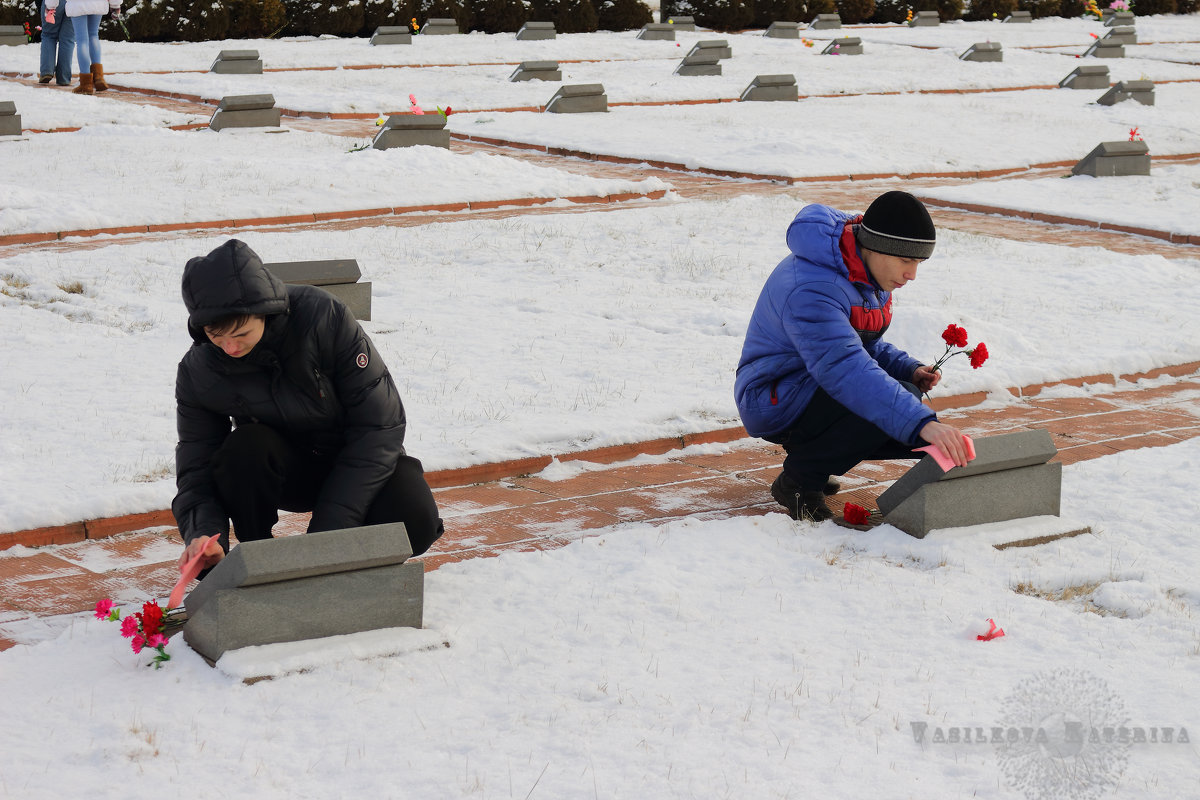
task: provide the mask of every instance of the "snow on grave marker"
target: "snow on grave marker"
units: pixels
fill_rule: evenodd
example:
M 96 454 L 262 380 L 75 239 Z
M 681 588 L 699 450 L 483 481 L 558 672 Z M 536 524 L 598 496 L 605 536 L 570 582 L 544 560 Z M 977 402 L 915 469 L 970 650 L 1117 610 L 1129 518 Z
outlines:
M 917 538 L 923 538 L 933 529 L 954 528 L 1048 515 L 1059 516 L 1062 463 L 1048 463 L 1058 453 L 1049 432 L 1042 428 L 974 439 L 975 458 L 965 466 L 944 471 L 931 456 L 926 456 L 879 496 L 878 503 L 884 521 Z
M 270 127 L 280 127 L 281 110 L 274 108 L 274 96 L 270 94 L 224 96 L 209 123 L 211 130 L 218 131 L 227 128 Z
M 1114 105 L 1125 100 L 1132 99 L 1144 105 L 1155 105 L 1154 83 L 1149 80 L 1135 80 L 1131 81 L 1122 81 L 1113 86 L 1096 101 L 1102 105 Z
M 509 81 L 512 82 L 532 80 L 553 81 L 561 81 L 563 77 L 557 61 L 527 61 L 520 64 L 510 76 Z
M 764 37 L 787 39 L 800 39 L 800 23 L 789 21 L 776 21 L 771 23 L 764 33 Z
M 675 41 L 675 30 L 674 26 L 668 23 L 647 23 L 640 29 L 636 38 L 642 40 L 652 40 Z
M 1105 38 L 1095 39 L 1083 55 L 1085 57 L 1089 56 L 1101 58 L 1121 58 L 1125 56 L 1124 47 L 1120 41 L 1112 40 Z
M 452 18 L 429 18 L 421 29 L 421 35 L 447 35 L 458 34 L 459 30 L 457 22 Z
M 372 305 L 372 283 L 360 281 L 361 271 L 356 259 L 331 259 L 324 260 L 264 263 L 264 267 L 286 284 L 294 284 L 316 286 L 333 295 L 346 305 L 357 320 L 370 321 Z
M 221 50 L 210 68 L 210 72 L 220 74 L 263 74 L 263 65 L 257 50 Z
M 410 45 L 412 37 L 411 29 L 405 26 L 378 26 L 372 35 L 370 41 L 371 46 L 400 45 Z
M 0 136 L 13 136 L 20 135 L 22 130 L 21 123 L 21 116 L 16 113 L 16 107 L 14 101 L 0 101 Z
M 403 522 L 240 543 L 229 552 L 186 598 L 187 621 L 182 632 L 189 646 L 213 664 L 226 652 L 249 646 L 298 641 L 393 627 L 421 627 L 423 614 L 423 564 L 409 561 L 412 551 Z
M 810 24 L 810 29 L 840 29 L 842 25 L 839 14 L 835 13 L 825 13 L 817 15 L 815 19 Z
M 1136 29 L 1132 26 L 1111 27 L 1101 40 L 1118 43 L 1122 45 L 1132 45 L 1137 44 L 1137 40 Z
M 1089 175 L 1095 177 L 1107 177 L 1150 174 L 1150 159 L 1148 147 L 1143 140 L 1130 141 L 1102 142 L 1072 168 L 1071 175 Z
M 1135 14 L 1131 11 L 1113 11 L 1110 9 L 1106 9 L 1103 15 L 1105 27 L 1126 26 L 1131 26 L 1135 24 Z
M 551 113 L 572 113 L 607 112 L 607 98 L 602 84 L 575 84 L 561 86 L 547 103 L 544 111 Z
M 450 134 L 445 129 L 446 117 L 439 112 L 419 114 L 411 113 L 390 115 L 377 133 L 371 145 L 373 149 L 383 150 L 400 147 L 421 146 L 432 146 L 450 149 Z
M 829 42 L 820 54 L 845 55 L 859 55 L 863 53 L 862 43 L 860 37 L 843 37 Z
M 556 39 L 556 31 L 554 22 L 532 21 L 527 21 L 517 32 L 515 38 L 522 41 L 547 40 L 551 40 Z
M 940 19 L 938 11 L 918 11 L 913 19 L 908 23 L 910 27 L 937 26 L 940 25 Z
M 1083 65 L 1075 69 L 1058 83 L 1063 88 L 1089 90 L 1108 88 L 1109 84 L 1109 69 L 1107 65 Z
M 1001 43 L 988 41 L 972 44 L 965 52 L 960 55 L 959 60 L 979 62 L 1003 62 L 1003 55 Z
M 696 42 L 675 70 L 673 74 L 685 76 L 708 75 L 722 75 L 722 70 L 719 61 L 725 58 L 731 58 L 732 52 L 726 40 L 707 40 Z
M 751 83 L 742 93 L 738 100 L 745 101 L 798 101 L 798 89 L 795 76 L 790 74 L 757 75 Z
M 666 23 L 671 24 L 676 30 L 689 31 L 696 31 L 695 21 L 693 16 L 679 15 L 665 15 L 666 19 L 660 10 L 660 21 Z
M 1005 23 L 1032 23 L 1032 16 L 1030 11 L 1026 10 L 1014 10 L 1002 21 Z

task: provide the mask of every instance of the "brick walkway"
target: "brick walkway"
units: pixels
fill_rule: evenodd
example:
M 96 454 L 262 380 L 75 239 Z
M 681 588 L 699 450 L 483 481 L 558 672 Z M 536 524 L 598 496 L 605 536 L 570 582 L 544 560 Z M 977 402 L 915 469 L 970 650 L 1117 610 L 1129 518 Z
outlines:
M 449 562 L 504 553 L 556 548 L 598 529 L 640 523 L 655 524 L 685 516 L 718 518 L 779 512 L 767 491 L 782 462 L 782 450 L 729 429 L 694 440 L 723 443 L 703 448 L 677 449 L 693 440 L 663 440 L 562 457 L 562 464 L 579 466 L 575 477 L 554 481 L 536 477 L 549 458 L 430 475 L 448 532 L 423 559 L 427 572 Z M 35 532 L 0 534 L 0 650 L 53 637 L 74 617 L 107 596 L 123 604 L 166 595 L 175 581 L 179 541 L 168 514 L 161 513 L 68 526 L 51 535 Z M 1200 362 L 1143 375 L 1086 377 L 1066 382 L 1072 385 L 1108 384 L 1112 389 L 1078 398 L 1040 399 L 1040 386 L 1012 390 L 1014 402 L 997 408 L 981 408 L 982 396 L 951 397 L 934 403 L 945 419 L 978 436 L 1036 427 L 1049 429 L 1060 451 L 1057 459 L 1067 464 L 1135 448 L 1167 445 L 1200 435 Z M 859 209 L 895 182 L 878 177 L 855 179 L 843 175 L 796 185 L 767 180 L 750 180 L 577 157 L 456 139 L 453 150 L 497 152 L 575 172 L 605 177 L 661 176 L 684 198 L 708 198 L 753 193 L 786 193 L 806 202 L 821 202 Z M 1197 258 L 1196 244 L 1048 221 L 1004 217 L 969 209 L 938 208 L 935 213 L 939 227 L 1020 240 L 1103 247 L 1121 252 Z M 534 206 L 433 214 L 421 213 L 258 227 L 262 230 L 322 230 L 381 225 L 418 225 L 461 218 L 496 217 L 547 212 Z M 865 462 L 844 478 L 843 492 L 830 501 L 836 512 L 845 501 L 873 507 L 876 496 L 907 467 L 907 462 Z M 370 121 L 289 118 L 284 125 L 362 138 L 374 131 Z M 25 249 L 88 249 L 115 241 L 72 237 L 64 240 L 0 246 L 0 256 Z M 109 97 L 197 113 L 199 104 L 112 90 Z M 214 235 L 231 228 L 119 235 L 118 242 Z M 961 176 L 930 176 L 905 180 L 909 191 L 961 180 Z M 308 515 L 286 515 L 277 527 L 277 536 L 304 530 Z M 1063 174 L 1062 166 L 1024 171 L 1023 176 Z M 650 198 L 622 203 L 621 207 L 661 203 Z M 572 211 L 595 211 L 596 205 L 582 204 Z M 656 456 L 629 461 L 638 452 Z M 68 543 L 17 547 L 56 541 Z

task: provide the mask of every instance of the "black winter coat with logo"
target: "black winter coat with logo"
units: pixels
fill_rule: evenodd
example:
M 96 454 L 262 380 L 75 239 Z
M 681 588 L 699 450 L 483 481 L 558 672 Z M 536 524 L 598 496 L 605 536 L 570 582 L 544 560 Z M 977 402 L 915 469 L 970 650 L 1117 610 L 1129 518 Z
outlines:
M 242 241 L 231 240 L 206 256 L 190 260 L 184 272 L 183 293 L 194 343 L 179 363 L 176 387 L 178 443 L 176 449 L 177 494 L 171 506 L 185 544 L 198 536 L 229 533 L 229 520 L 216 495 L 210 464 L 234 424 L 265 423 L 302 447 L 334 458 L 334 467 L 315 502 L 309 531 L 331 530 L 361 525 L 369 506 L 404 454 L 405 411 L 393 381 L 372 343 L 345 305 L 323 290 L 307 286 L 285 286 Z M 240 358 L 230 357 L 209 341 L 202 327 L 227 314 L 265 314 L 264 336 L 251 352 Z

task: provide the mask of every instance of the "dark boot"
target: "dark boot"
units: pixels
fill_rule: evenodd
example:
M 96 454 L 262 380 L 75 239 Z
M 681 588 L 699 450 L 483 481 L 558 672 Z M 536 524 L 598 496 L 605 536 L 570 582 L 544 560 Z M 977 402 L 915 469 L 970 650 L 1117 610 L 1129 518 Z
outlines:
M 781 472 L 771 486 L 772 497 L 785 508 L 793 519 L 819 522 L 833 518 L 833 514 L 826 504 L 824 491 L 805 491 L 785 473 Z
M 39 76 L 38 83 L 41 84 L 48 84 L 54 78 L 53 74 L 43 74 Z
M 90 95 L 94 94 L 93 79 L 91 73 L 81 73 L 79 76 L 79 85 L 71 91 L 74 93 Z
M 94 92 L 100 92 L 110 89 L 104 79 L 103 67 L 100 63 L 93 63 L 91 66 L 91 74 L 93 82 Z

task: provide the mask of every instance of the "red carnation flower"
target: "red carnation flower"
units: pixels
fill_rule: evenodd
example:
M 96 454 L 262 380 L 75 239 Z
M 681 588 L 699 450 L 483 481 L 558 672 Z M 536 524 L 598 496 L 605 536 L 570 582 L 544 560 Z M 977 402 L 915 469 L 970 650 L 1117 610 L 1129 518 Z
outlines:
M 941 336 L 949 347 L 965 347 L 968 342 L 968 333 L 961 327 L 950 323 Z
M 968 353 L 971 366 L 977 369 L 986 361 L 989 355 L 986 345 L 981 342 L 972 350 Z
M 851 524 L 858 525 L 866 524 L 869 519 L 869 512 L 864 508 L 852 503 L 846 503 L 843 508 L 843 517 L 846 522 Z
M 155 634 L 160 632 L 163 620 L 163 612 L 156 602 L 151 601 L 145 603 L 141 612 L 138 616 L 141 621 L 142 635 L 147 638 Z

